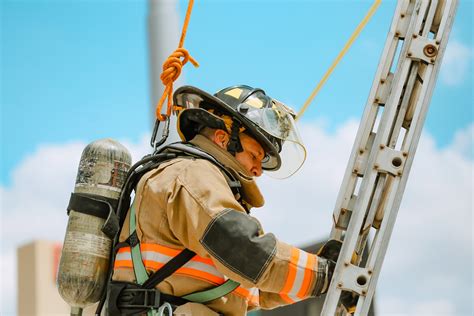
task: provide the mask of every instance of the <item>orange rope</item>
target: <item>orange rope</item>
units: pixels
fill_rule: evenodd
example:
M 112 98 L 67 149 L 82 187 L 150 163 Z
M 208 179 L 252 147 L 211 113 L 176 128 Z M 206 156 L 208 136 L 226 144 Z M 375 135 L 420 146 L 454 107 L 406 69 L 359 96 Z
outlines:
M 195 67 L 199 67 L 199 65 L 195 59 L 190 56 L 188 51 L 183 46 L 192 9 L 194 0 L 189 0 L 188 6 L 178 48 L 171 54 L 163 64 L 163 71 L 160 78 L 165 86 L 165 89 L 156 107 L 156 118 L 161 121 L 163 121 L 171 115 L 172 105 L 173 83 L 178 78 L 181 73 L 182 68 L 189 60 Z M 162 106 L 167 98 L 167 106 L 166 117 L 161 114 Z

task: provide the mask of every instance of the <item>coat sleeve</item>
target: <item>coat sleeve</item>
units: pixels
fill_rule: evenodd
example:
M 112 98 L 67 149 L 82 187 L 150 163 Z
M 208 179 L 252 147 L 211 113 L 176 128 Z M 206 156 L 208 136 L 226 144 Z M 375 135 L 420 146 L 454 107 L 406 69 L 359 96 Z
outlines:
M 234 197 L 219 169 L 206 161 L 197 160 L 180 173 L 168 195 L 167 206 L 167 215 L 171 231 L 182 244 L 202 257 L 211 258 L 220 272 L 248 288 L 257 287 L 260 292 L 260 308 L 269 308 L 292 303 L 315 295 L 326 277 L 318 262 L 318 257 L 280 241 L 271 233 L 264 233 L 258 220 L 248 215 Z

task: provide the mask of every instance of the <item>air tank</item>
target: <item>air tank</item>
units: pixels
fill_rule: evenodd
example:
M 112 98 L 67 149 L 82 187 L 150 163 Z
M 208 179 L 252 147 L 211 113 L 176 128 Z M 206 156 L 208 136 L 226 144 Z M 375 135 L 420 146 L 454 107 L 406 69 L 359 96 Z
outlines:
M 61 296 L 71 307 L 71 315 L 81 315 L 84 308 L 99 301 L 105 286 L 109 264 L 109 256 L 114 239 L 102 232 L 106 219 L 92 215 L 69 208 L 69 218 L 63 246 L 58 275 L 58 289 Z M 75 184 L 74 193 L 84 195 L 97 200 L 106 200 L 117 203 L 128 171 L 131 164 L 131 156 L 128 150 L 118 142 L 111 139 L 101 139 L 91 143 L 83 150 L 79 165 Z

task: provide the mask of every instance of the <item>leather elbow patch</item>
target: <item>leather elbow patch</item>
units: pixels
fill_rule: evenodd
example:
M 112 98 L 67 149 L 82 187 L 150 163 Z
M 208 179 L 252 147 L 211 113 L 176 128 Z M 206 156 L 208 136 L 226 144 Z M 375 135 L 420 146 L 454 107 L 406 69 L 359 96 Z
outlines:
M 276 237 L 272 234 L 259 235 L 260 226 L 257 220 L 241 212 L 230 209 L 226 209 L 210 222 L 200 242 L 207 250 L 211 255 L 228 268 L 240 275 L 256 283 L 259 279 L 264 271 L 275 255 L 276 251 Z

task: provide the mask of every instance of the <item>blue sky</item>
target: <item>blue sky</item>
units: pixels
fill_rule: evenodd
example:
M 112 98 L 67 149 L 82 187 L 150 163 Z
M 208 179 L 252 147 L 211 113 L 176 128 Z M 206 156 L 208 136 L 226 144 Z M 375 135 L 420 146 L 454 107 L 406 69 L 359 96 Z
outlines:
M 51 144 L 79 140 L 88 141 L 104 137 L 126 138 L 134 141 L 150 130 L 149 122 L 150 98 L 146 25 L 147 1 L 70 1 L 34 0 L 15 1 L 3 0 L 1 4 L 1 70 L 1 98 L 2 142 L 1 185 L 9 185 L 12 170 L 41 144 Z M 263 88 L 271 95 L 299 109 L 372 3 L 366 1 L 196 1 L 185 45 L 202 66 L 197 69 L 188 64 L 184 71 L 186 82 L 213 91 L 232 84 L 245 83 Z M 305 115 L 304 120 L 318 120 L 326 122 L 328 130 L 333 130 L 340 124 L 350 118 L 359 118 L 363 110 L 395 7 L 396 1 L 384 1 L 368 25 Z M 435 136 L 437 145 L 442 147 L 451 142 L 456 132 L 472 123 L 472 53 L 470 53 L 467 78 L 455 84 L 437 83 L 425 129 Z M 467 47 L 472 47 L 472 1 L 461 1 L 451 39 Z M 181 2 L 180 12 L 184 13 L 187 2 Z
M 0 84 L 1 146 L 0 190 L 1 210 L 0 229 L 2 236 L 0 268 L 4 271 L 0 289 L 0 314 L 15 315 L 16 297 L 16 247 L 35 239 L 62 240 L 67 220 L 65 209 L 74 181 L 81 150 L 92 140 L 109 137 L 121 140 L 137 158 L 147 151 L 151 111 L 147 33 L 147 0 L 130 0 L 0 0 L 1 46 Z M 472 315 L 472 208 L 474 159 L 472 150 L 474 127 L 472 112 L 473 34 L 473 0 L 463 0 L 460 4 L 419 146 L 379 281 L 377 304 L 382 316 L 404 315 L 413 316 L 433 314 L 445 316 Z M 185 46 L 202 66 L 197 69 L 187 64 L 184 71 L 185 82 L 212 92 L 228 85 L 243 83 L 264 88 L 268 94 L 299 109 L 374 1 L 347 0 L 327 1 L 275 0 L 220 1 L 196 0 Z M 381 6 L 303 117 L 301 126 L 308 150 L 308 158 L 301 172 L 286 181 L 279 182 L 263 177 L 259 181 L 267 202 L 264 208 L 254 213 L 268 230 L 290 244 L 301 245 L 325 238 L 331 226 L 331 214 L 357 128 L 370 88 L 396 5 L 396 1 L 382 1 Z M 188 2 L 179 0 L 181 17 Z

